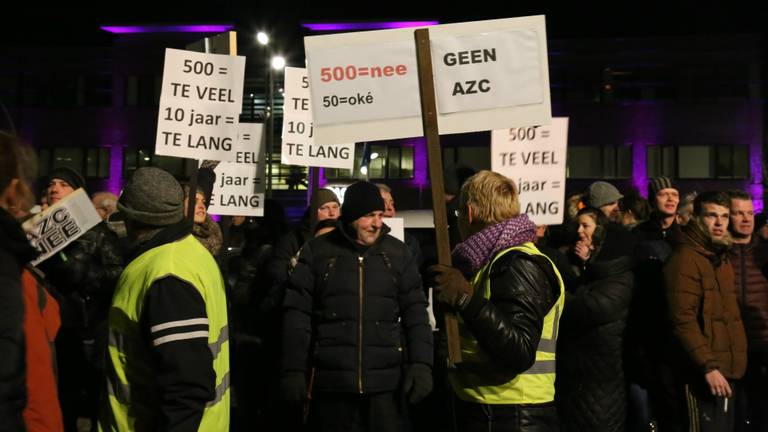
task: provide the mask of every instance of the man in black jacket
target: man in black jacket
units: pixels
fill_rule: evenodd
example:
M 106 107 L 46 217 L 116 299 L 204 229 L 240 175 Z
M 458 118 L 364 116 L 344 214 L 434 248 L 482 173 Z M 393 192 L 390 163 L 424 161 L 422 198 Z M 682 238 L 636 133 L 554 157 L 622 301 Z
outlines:
M 408 426 L 405 399 L 414 404 L 431 392 L 432 337 L 427 318 L 425 298 L 415 260 L 404 243 L 388 235 L 389 228 L 382 223 L 383 203 L 376 186 L 367 182 L 357 182 L 346 190 L 341 220 L 334 231 L 308 241 L 302 248 L 298 262 L 289 280 L 284 304 L 282 381 L 281 388 L 285 400 L 298 404 L 307 400 L 307 382 L 309 382 L 312 401 L 308 419 L 315 431 L 399 431 Z
M 55 289 L 61 308 L 62 326 L 56 341 L 59 371 L 59 390 L 66 430 L 75 430 L 78 416 L 84 413 L 94 422 L 96 416 L 99 393 L 99 378 L 103 373 L 103 362 L 106 346 L 106 320 L 112 295 L 124 264 L 124 251 L 120 248 L 118 236 L 104 222 L 100 222 L 62 250 L 44 261 L 38 266 Z M 78 189 L 85 187 L 85 181 L 79 172 L 66 167 L 57 167 L 50 173 L 47 191 L 49 205 L 55 204 Z
M 555 356 L 559 318 L 564 306 L 564 284 L 553 264 L 533 244 L 536 227 L 520 210 L 516 188 L 512 180 L 491 171 L 481 171 L 466 181 L 462 187 L 459 200 L 459 227 L 463 241 L 453 250 L 454 268 L 440 265 L 429 268 L 434 273 L 438 300 L 457 310 L 461 319 L 460 330 L 463 362 L 450 375 L 451 386 L 456 396 L 455 407 L 457 431 L 554 431 L 558 429 L 557 412 L 554 404 Z

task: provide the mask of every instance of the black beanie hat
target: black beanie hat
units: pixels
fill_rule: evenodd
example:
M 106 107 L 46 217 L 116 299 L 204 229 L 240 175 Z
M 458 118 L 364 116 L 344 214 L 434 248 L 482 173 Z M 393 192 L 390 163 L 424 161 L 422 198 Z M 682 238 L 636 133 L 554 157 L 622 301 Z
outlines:
M 49 183 L 54 179 L 60 179 L 68 183 L 73 189 L 77 189 L 85 186 L 85 181 L 81 174 L 72 168 L 61 166 L 53 169 L 48 177 Z
M 664 189 L 670 188 L 673 189 L 677 189 L 673 183 L 670 178 L 662 176 L 650 179 L 648 187 L 648 198 L 651 202 L 658 192 Z
M 372 183 L 364 181 L 360 181 L 353 184 L 346 189 L 343 201 L 341 218 L 344 223 L 350 223 L 374 211 L 385 211 L 384 203 L 378 187 Z

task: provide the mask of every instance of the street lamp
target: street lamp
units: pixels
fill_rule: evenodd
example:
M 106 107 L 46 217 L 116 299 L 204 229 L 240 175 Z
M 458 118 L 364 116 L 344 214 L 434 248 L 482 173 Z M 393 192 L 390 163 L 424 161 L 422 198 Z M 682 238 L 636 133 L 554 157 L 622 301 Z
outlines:
M 269 42 L 269 37 L 265 32 L 261 31 L 260 30 L 257 34 L 256 38 L 258 42 L 262 45 L 266 46 Z

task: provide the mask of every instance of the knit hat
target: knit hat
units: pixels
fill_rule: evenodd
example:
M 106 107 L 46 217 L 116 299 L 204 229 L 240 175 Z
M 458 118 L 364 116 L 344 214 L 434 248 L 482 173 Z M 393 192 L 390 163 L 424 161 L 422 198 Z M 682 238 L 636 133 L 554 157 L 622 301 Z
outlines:
M 658 177 L 650 179 L 648 187 L 648 198 L 651 199 L 656 196 L 659 191 L 669 188 L 673 189 L 677 189 L 671 180 L 667 177 Z
M 180 222 L 183 218 L 183 192 L 181 186 L 173 176 L 164 170 L 153 167 L 138 168 L 124 189 L 117 206 L 119 211 L 124 214 L 125 218 L 153 226 L 165 226 Z
M 77 189 L 85 186 L 85 181 L 82 175 L 77 171 L 71 168 L 63 166 L 60 166 L 52 170 L 48 177 L 48 183 L 54 179 L 60 179 L 68 183 L 73 189 Z
M 344 195 L 344 202 L 342 206 L 342 213 L 341 218 L 344 223 L 350 223 L 374 211 L 384 211 L 385 208 L 383 200 L 377 186 L 372 183 L 364 181 L 358 181 L 347 188 Z
M 325 204 L 329 202 L 335 202 L 340 205 L 339 200 L 335 193 L 329 189 L 321 188 L 316 191 L 317 198 L 317 202 L 316 204 L 317 208 L 321 207 Z
M 589 207 L 599 208 L 607 204 L 617 201 L 624 196 L 619 192 L 617 188 L 609 183 L 602 181 L 598 181 L 591 184 L 589 187 L 587 195 L 587 203 Z

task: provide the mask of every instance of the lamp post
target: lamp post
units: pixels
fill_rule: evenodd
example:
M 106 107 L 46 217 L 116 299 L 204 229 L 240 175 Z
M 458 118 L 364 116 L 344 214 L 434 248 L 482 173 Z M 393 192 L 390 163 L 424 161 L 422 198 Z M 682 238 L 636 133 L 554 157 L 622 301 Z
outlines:
M 267 150 L 268 160 L 267 179 L 268 183 L 268 197 L 271 198 L 272 194 L 272 167 L 273 163 L 272 159 L 274 144 L 274 75 L 275 73 L 283 70 L 285 66 L 285 59 L 281 56 L 271 56 L 270 65 L 268 75 L 268 132 Z

